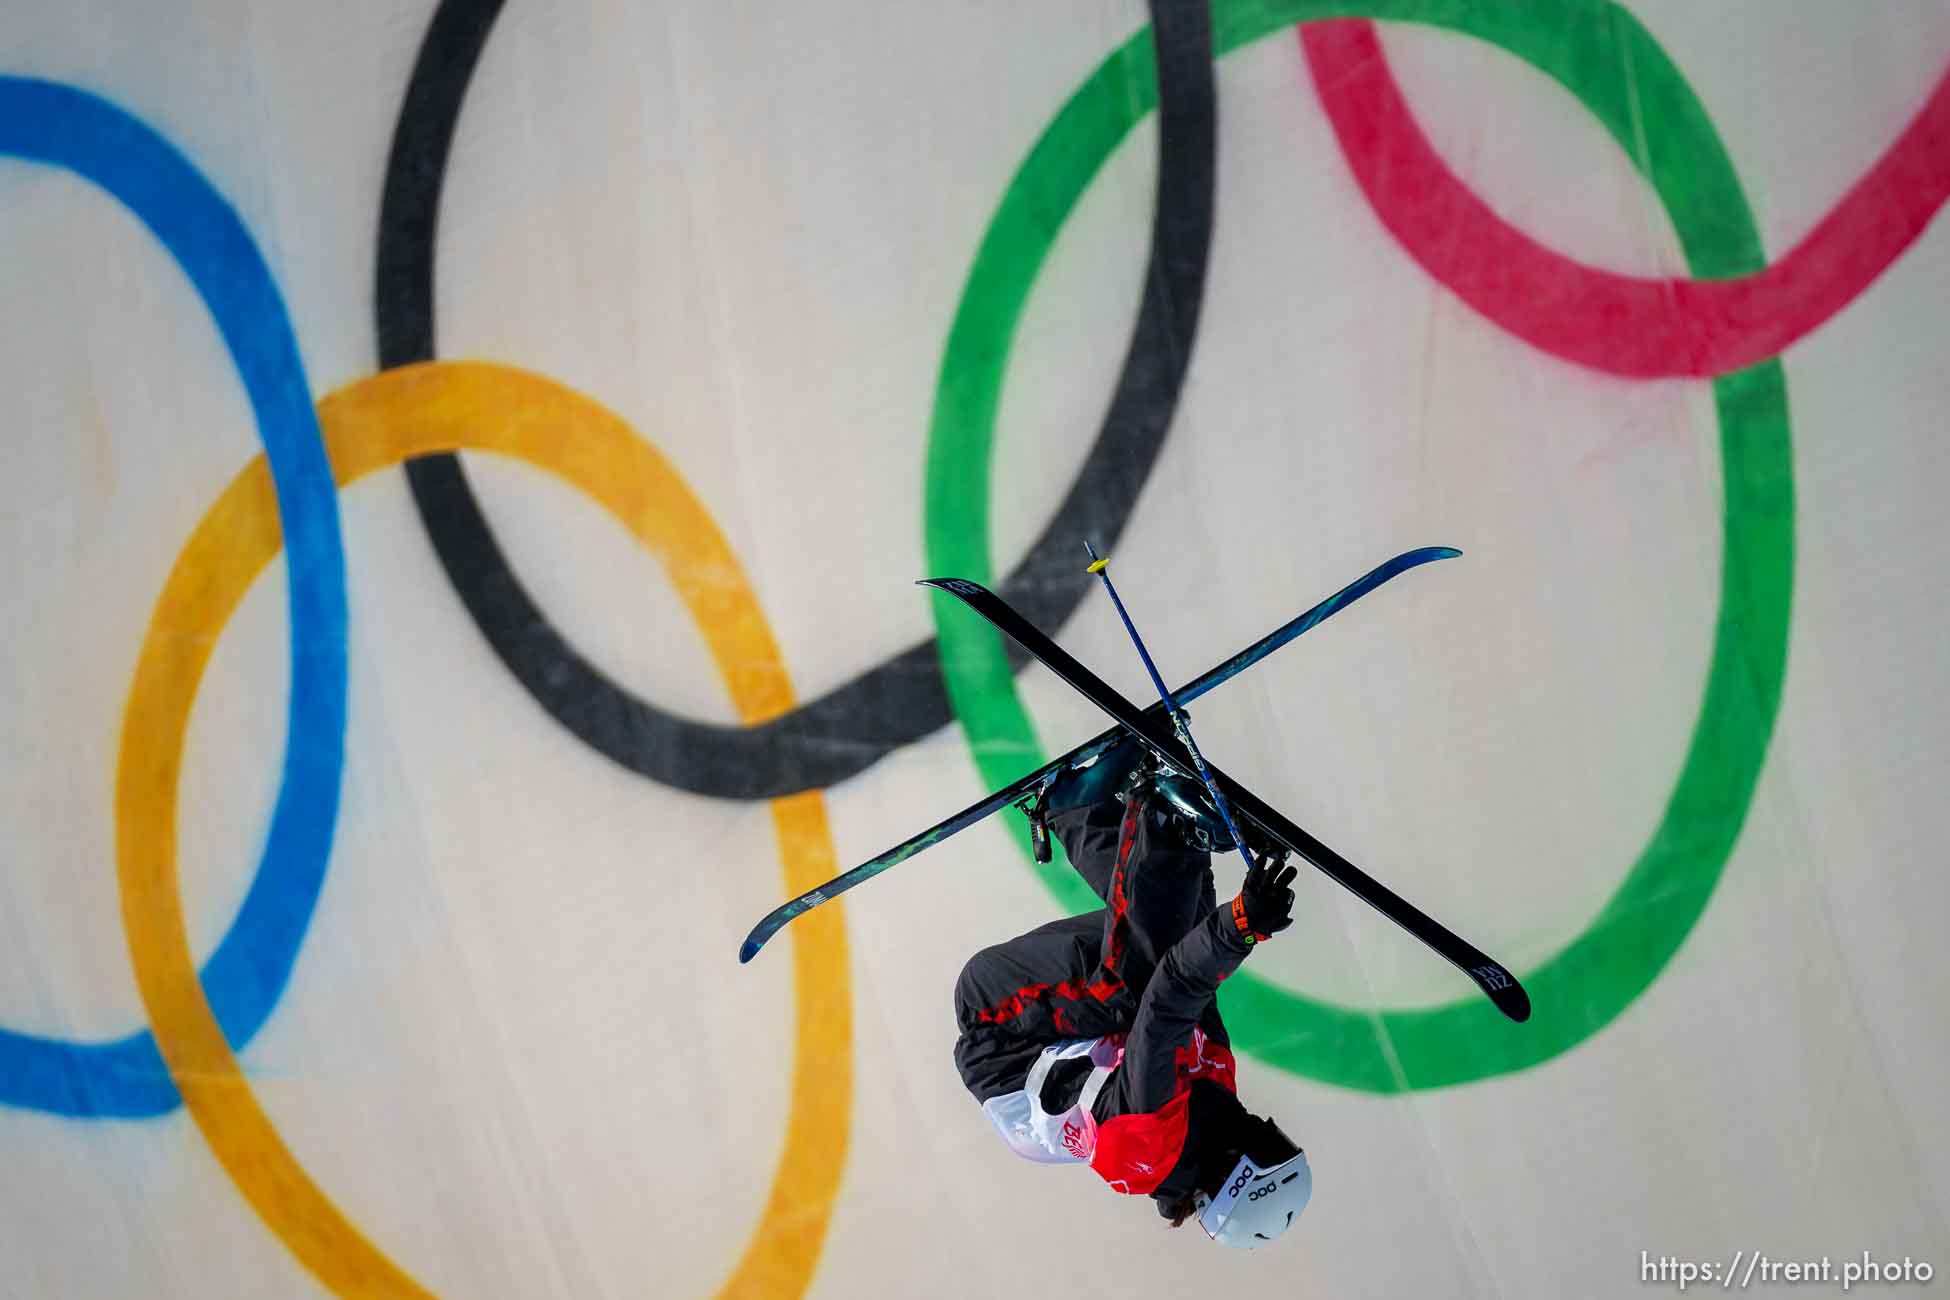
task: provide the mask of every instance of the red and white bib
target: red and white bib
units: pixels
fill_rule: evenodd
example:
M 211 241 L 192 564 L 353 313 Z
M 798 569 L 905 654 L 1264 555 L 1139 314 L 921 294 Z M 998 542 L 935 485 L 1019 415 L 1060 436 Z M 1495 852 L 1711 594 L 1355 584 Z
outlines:
M 1057 1043 L 1044 1049 L 1030 1069 L 1021 1090 L 984 1102 L 983 1109 L 1011 1149 L 1024 1158 L 1043 1163 L 1083 1163 L 1089 1161 L 1096 1147 L 1098 1126 L 1091 1111 L 1098 1094 L 1122 1057 L 1122 1035 Z M 1054 1116 L 1042 1108 L 1040 1091 L 1057 1061 L 1089 1056 L 1094 1065 L 1074 1106 Z

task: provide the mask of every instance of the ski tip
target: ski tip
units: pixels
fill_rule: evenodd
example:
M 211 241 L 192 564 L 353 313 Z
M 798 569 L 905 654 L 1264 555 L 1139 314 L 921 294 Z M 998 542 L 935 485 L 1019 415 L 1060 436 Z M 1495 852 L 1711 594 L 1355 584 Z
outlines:
M 1522 1023 L 1529 1019 L 1531 1012 L 1531 1002 L 1520 981 L 1499 963 L 1487 960 L 1466 970 L 1470 977 L 1501 1012 L 1513 1022 Z
M 1478 982 L 1483 991 L 1506 1017 L 1516 1023 L 1525 1023 L 1530 1017 L 1532 1008 L 1527 992 L 1516 978 L 1499 966 L 1478 971 Z
M 739 952 L 739 964 L 747 964 L 760 950 L 763 942 L 753 938 L 747 938 L 741 946 Z
M 932 577 L 916 580 L 916 585 L 928 586 L 962 597 L 974 596 L 988 591 L 985 587 L 965 579 L 948 577 Z

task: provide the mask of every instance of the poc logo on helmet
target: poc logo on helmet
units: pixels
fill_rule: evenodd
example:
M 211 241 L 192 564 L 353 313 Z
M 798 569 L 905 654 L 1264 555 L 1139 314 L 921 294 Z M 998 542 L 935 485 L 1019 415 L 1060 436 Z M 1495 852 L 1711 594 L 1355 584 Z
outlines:
M 1234 1248 L 1251 1248 L 1271 1241 L 1284 1234 L 1311 1199 L 1312 1181 L 1305 1154 L 1296 1148 L 1291 1158 L 1270 1165 L 1260 1166 L 1251 1155 L 1243 1155 L 1224 1189 L 1213 1199 L 1200 1194 L 1197 1200 L 1200 1225 L 1216 1243 Z

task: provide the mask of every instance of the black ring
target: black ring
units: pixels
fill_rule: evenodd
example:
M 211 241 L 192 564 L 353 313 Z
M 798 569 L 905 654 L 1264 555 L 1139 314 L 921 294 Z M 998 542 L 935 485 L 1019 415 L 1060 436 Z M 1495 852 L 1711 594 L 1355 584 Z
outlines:
M 575 736 L 623 766 L 666 785 L 703 795 L 740 799 L 768 798 L 832 785 L 949 722 L 953 716 L 932 638 L 777 719 L 751 726 L 721 726 L 675 716 L 629 693 L 581 655 L 546 618 L 514 575 L 455 456 L 444 454 L 409 461 L 407 472 L 418 511 L 448 577 L 490 645 L 533 698 Z M 1216 108 L 1210 15 L 1207 0 L 1150 0 L 1160 113 L 1157 201 L 1142 305 L 1101 431 L 1067 496 L 1020 566 L 1000 583 L 1001 594 L 1043 628 L 1062 626 L 1088 589 L 1088 577 L 1074 561 L 1075 538 L 1088 535 L 1114 548 L 1157 458 L 1183 386 L 1203 296 L 1214 212 Z M 420 50 L 395 128 L 379 219 L 374 307 L 380 367 L 386 369 L 434 358 L 433 281 L 438 207 L 452 140 L 468 85 L 501 5 L 500 0 L 441 0 Z M 1011 643 L 1010 664 L 1019 670 L 1027 657 Z

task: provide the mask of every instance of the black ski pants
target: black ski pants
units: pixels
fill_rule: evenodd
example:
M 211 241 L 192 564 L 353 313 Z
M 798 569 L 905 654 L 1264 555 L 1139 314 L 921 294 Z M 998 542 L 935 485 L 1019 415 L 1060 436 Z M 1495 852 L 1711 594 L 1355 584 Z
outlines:
M 979 1102 L 1017 1090 L 1042 1048 L 1054 1042 L 1128 1031 L 1145 988 L 1161 957 L 1216 906 L 1210 855 L 1183 847 L 1144 782 L 1123 788 L 1142 751 L 1135 742 L 1125 742 L 1082 771 L 1067 773 L 1049 793 L 1047 820 L 1074 867 L 1105 905 L 1082 915 L 1055 920 L 976 953 L 963 967 L 953 994 L 959 1035 L 954 1053 L 963 1081 Z M 1226 1042 L 1215 1005 L 1206 1017 L 1208 1034 Z

